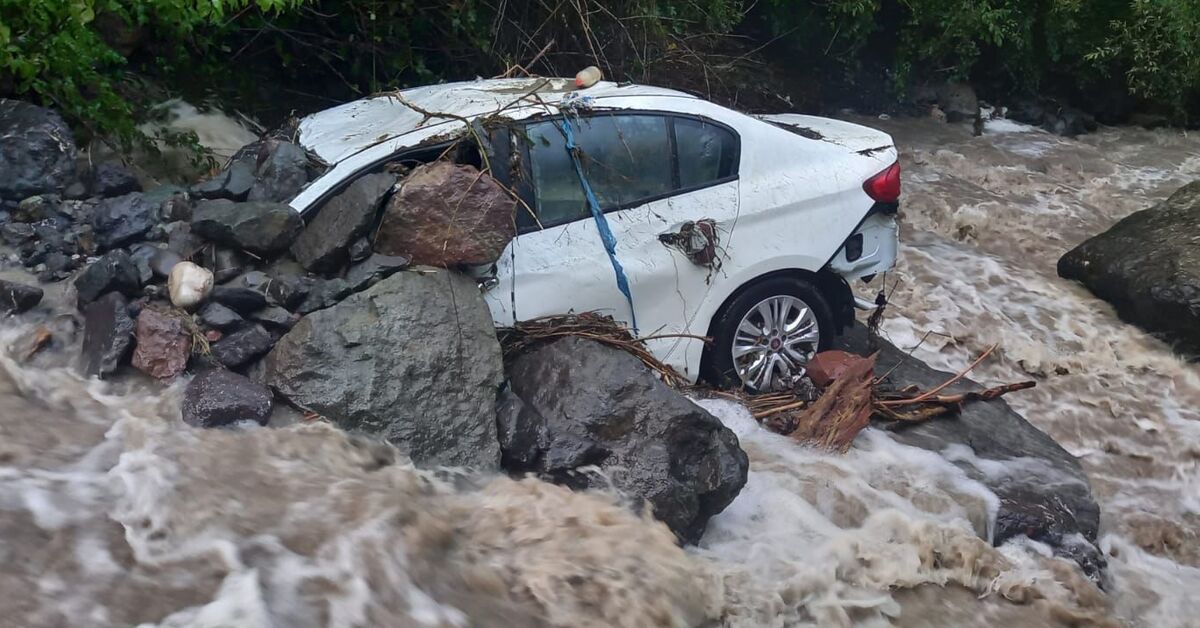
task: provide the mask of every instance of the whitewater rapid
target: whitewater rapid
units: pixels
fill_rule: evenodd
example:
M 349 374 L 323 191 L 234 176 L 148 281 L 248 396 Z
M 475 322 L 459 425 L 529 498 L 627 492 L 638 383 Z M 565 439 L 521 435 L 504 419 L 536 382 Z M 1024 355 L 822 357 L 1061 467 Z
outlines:
M 628 508 L 619 494 L 573 492 L 537 481 L 414 469 L 387 447 L 348 436 L 323 424 L 204 431 L 186 428 L 178 417 L 183 381 L 164 391 L 129 382 L 109 384 L 81 379 L 52 352 L 26 364 L 17 357 L 30 329 L 21 320 L 0 331 L 0 624 L 19 626 L 983 626 L 1197 626 L 1200 583 L 1200 373 L 1161 342 L 1116 319 L 1110 307 L 1054 274 L 1056 258 L 1076 243 L 1200 175 L 1200 139 L 1167 130 L 1110 129 L 1072 141 L 1008 122 L 993 123 L 981 139 L 968 128 L 921 120 L 868 120 L 897 138 L 905 171 L 902 262 L 885 279 L 894 301 L 883 329 L 894 343 L 919 357 L 942 370 L 957 371 L 993 342 L 1001 349 L 971 376 L 984 383 L 1038 378 L 1038 388 L 1009 396 L 1009 403 L 1082 460 L 1102 509 L 1101 541 L 1109 566 L 1102 587 L 1037 543 L 1015 540 L 997 549 L 989 544 L 998 498 L 940 455 L 898 444 L 881 431 L 866 430 L 845 456 L 812 450 L 758 427 L 743 408 L 727 401 L 698 400 L 736 432 L 752 463 L 747 485 L 727 510 L 713 519 L 699 547 L 679 548 L 666 527 Z M 1005 464 L 976 461 L 980 468 L 1019 473 Z

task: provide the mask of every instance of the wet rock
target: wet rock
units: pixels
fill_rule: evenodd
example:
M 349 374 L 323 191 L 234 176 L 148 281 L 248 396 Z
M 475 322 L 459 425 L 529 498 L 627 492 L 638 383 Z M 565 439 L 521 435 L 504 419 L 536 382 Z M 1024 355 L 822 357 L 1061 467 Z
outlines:
M 12 219 L 21 222 L 27 222 L 31 223 L 40 221 L 50 217 L 55 213 L 57 202 L 49 196 L 37 195 L 26 198 L 19 202 L 16 209 L 12 214 Z
M 259 165 L 256 171 L 255 182 L 247 196 L 247 200 L 280 203 L 289 201 L 301 191 L 308 181 L 308 158 L 303 148 L 295 144 L 285 142 L 269 141 L 263 145 L 262 150 L 266 152 L 265 158 L 260 155 Z
M 77 294 L 78 305 L 81 307 L 94 300 L 104 293 L 115 291 L 130 295 L 136 294 L 141 285 L 139 271 L 125 250 L 115 250 L 106 254 L 87 267 L 76 279 L 74 283 Z
M 380 434 L 406 452 L 418 464 L 426 466 L 448 465 L 495 469 L 499 461 L 495 407 L 496 391 L 503 378 L 501 356 L 490 314 L 474 281 L 451 272 L 425 274 L 405 273 L 394 275 L 338 304 L 302 318 L 262 362 L 263 381 L 294 404 L 317 412 L 348 430 Z
M 336 278 L 327 280 L 316 280 L 311 284 L 307 293 L 301 302 L 293 309 L 302 314 L 307 314 L 330 307 L 340 302 L 353 292 L 352 287 L 346 279 Z
M 396 183 L 396 177 L 388 173 L 378 173 L 364 176 L 356 180 L 342 192 L 324 204 L 292 245 L 291 250 L 296 259 L 309 271 L 326 273 L 335 271 L 348 261 L 348 245 L 368 232 L 385 197 Z
M 0 280 L 0 314 L 17 314 L 25 312 L 37 305 L 42 300 L 43 292 L 40 288 L 4 280 Z
M 86 185 L 81 181 L 74 181 L 64 189 L 62 195 L 64 199 L 75 200 L 80 200 L 88 197 L 89 194 Z
M 649 501 L 657 518 L 665 522 L 681 539 L 694 543 L 700 538 L 710 517 L 722 511 L 733 500 L 747 480 L 749 462 L 734 433 L 713 416 L 661 382 L 657 376 L 629 353 L 576 337 L 557 340 L 516 358 L 508 368 L 512 398 L 502 399 L 497 412 L 504 467 L 511 472 L 535 472 L 552 481 L 583 489 L 609 481 L 576 470 L 587 465 L 598 465 L 619 489 Z
M 1019 103 L 1009 111 L 1009 117 L 1014 120 L 1039 127 L 1056 134 L 1072 137 L 1094 131 L 1098 128 L 1096 120 L 1091 116 L 1083 111 L 1059 104 L 1049 100 L 1027 100 Z
M 175 192 L 173 186 L 164 186 L 158 190 L 172 191 L 158 202 L 160 219 L 165 223 L 190 221 L 192 217 L 192 202 L 183 191 Z M 147 198 L 159 195 L 147 193 Z
M 0 98 L 0 187 L 0 198 L 18 200 L 37 194 L 59 192 L 75 179 L 77 150 L 71 130 L 58 113 L 22 101 Z
M 224 426 L 238 421 L 249 420 L 264 425 L 268 423 L 273 403 L 271 392 L 265 387 L 243 376 L 224 369 L 210 369 L 199 374 L 189 383 L 185 391 L 182 406 L 182 417 L 184 422 L 194 427 L 211 428 Z
M 214 287 L 209 296 L 210 300 L 226 306 L 240 314 L 248 314 L 264 307 L 268 304 L 267 296 L 262 292 L 252 288 L 222 285 Z
M 284 308 L 277 306 L 268 306 L 250 314 L 250 319 L 255 321 L 261 323 L 268 328 L 277 329 L 285 331 L 292 328 L 299 318 Z
M 407 255 L 414 264 L 447 267 L 493 263 L 515 235 L 514 214 L 516 203 L 497 181 L 470 166 L 438 161 L 417 167 L 407 176 L 401 189 L 387 204 L 375 241 L 375 251 L 389 255 Z
M 192 337 L 181 319 L 177 316 L 162 312 L 152 307 L 146 307 L 139 313 L 136 323 L 136 346 L 132 361 L 133 366 L 150 376 L 161 380 L 173 378 L 183 372 L 191 355 Z
M 392 256 L 380 254 L 373 254 L 367 260 L 351 267 L 345 278 L 354 292 L 364 290 L 378 281 L 410 266 L 410 260 L 404 256 Z
M 116 291 L 102 296 L 84 308 L 84 327 L 81 351 L 81 367 L 85 375 L 105 377 L 117 370 L 133 346 L 135 325 L 129 314 L 125 297 Z
M 71 258 L 60 252 L 52 252 L 46 256 L 43 264 L 44 268 L 38 275 L 39 281 L 47 282 L 56 281 L 61 281 L 69 277 L 75 266 L 75 261 Z
M 1058 263 L 1058 274 L 1065 278 L 1080 281 L 1097 296 L 1113 304 L 1121 318 L 1178 343 L 1185 352 L 1200 353 L 1200 180 L 1178 190 L 1166 201 L 1126 217 L 1106 231 L 1083 242 L 1063 256 Z
M 244 270 L 245 260 L 241 254 L 231 249 L 209 245 L 203 248 L 197 256 L 198 263 L 212 271 L 216 283 L 223 283 L 240 275 Z
M 967 119 L 973 119 L 976 115 L 978 108 L 978 99 L 974 90 L 970 85 L 964 83 L 948 82 L 938 86 L 936 90 L 937 100 L 941 108 L 946 114 L 948 122 L 957 122 Z
M 147 200 L 142 193 L 133 193 L 122 196 L 106 199 L 96 206 L 92 214 L 91 223 L 96 243 L 102 251 L 129 243 L 143 237 L 157 222 L 157 205 Z
M 0 234 L 6 243 L 13 246 L 17 246 L 32 239 L 35 235 L 33 226 L 29 224 L 17 222 L 7 222 L 0 229 Z
M 191 258 L 206 244 L 199 235 L 192 233 L 190 223 L 178 221 L 163 226 L 166 233 L 167 247 L 182 258 Z
M 191 188 L 191 193 L 197 198 L 207 200 L 223 199 L 238 202 L 246 200 L 249 193 L 255 182 L 254 165 L 249 159 L 234 161 L 228 168 L 209 180 L 196 185 Z
M 168 292 L 172 304 L 180 308 L 189 309 L 196 306 L 206 298 L 213 288 L 213 273 L 191 262 L 184 261 L 177 264 L 173 267 L 168 279 Z
M 305 300 L 311 288 L 313 281 L 307 278 L 284 274 L 272 275 L 266 287 L 268 298 L 288 309 L 293 310 Z
M 370 240 L 365 237 L 356 239 L 349 247 L 349 256 L 352 263 L 360 262 L 369 257 L 372 253 Z
M 140 283 L 144 284 L 148 283 L 152 280 L 154 275 L 152 261 L 161 249 L 152 244 L 146 243 L 140 243 L 130 247 L 130 257 L 134 264 L 138 270 Z
M 228 334 L 211 346 L 212 357 L 219 363 L 229 368 L 235 368 L 246 364 L 270 351 L 275 342 L 274 337 L 260 325 L 254 324 Z
M 169 249 L 156 249 L 156 251 L 149 260 L 149 266 L 154 275 L 163 278 L 169 277 L 170 274 L 175 265 L 183 261 L 182 257 L 174 251 Z
M 239 203 L 223 200 L 201 202 L 194 210 L 191 225 L 192 231 L 217 243 L 246 250 L 259 255 L 271 255 L 285 250 L 299 234 L 303 225 L 298 213 L 289 206 L 277 203 L 257 202 Z
M 992 541 L 998 546 L 1014 536 L 1024 535 L 1051 546 L 1056 552 L 1073 559 L 1088 555 L 1080 564 L 1086 569 L 1090 565 L 1103 565 L 1103 558 L 1094 546 L 1082 547 L 1096 542 L 1100 513 L 1088 481 L 1077 459 L 1011 409 L 1003 399 L 968 404 L 956 418 L 927 421 L 887 433 L 901 443 L 942 454 L 995 493 L 1000 499 Z M 936 371 L 880 338 L 875 372 L 891 374 L 885 384 L 914 385 L 928 391 L 954 375 Z M 835 342 L 836 348 L 862 355 L 871 353 L 865 329 L 856 324 Z M 1007 461 L 1014 460 L 1013 473 L 1000 475 L 984 471 L 982 461 Z M 946 389 L 946 394 L 982 390 L 980 385 L 966 378 Z M 1087 542 L 1082 544 L 1071 541 L 1077 533 Z
M 223 331 L 228 331 L 236 328 L 244 324 L 244 320 L 239 314 L 228 308 L 218 303 L 210 302 L 200 309 L 198 314 L 202 323 L 212 328 Z
M 115 197 L 142 191 L 142 187 L 137 177 L 130 171 L 121 165 L 110 163 L 96 165 L 88 175 L 88 185 L 91 195 L 104 198 Z

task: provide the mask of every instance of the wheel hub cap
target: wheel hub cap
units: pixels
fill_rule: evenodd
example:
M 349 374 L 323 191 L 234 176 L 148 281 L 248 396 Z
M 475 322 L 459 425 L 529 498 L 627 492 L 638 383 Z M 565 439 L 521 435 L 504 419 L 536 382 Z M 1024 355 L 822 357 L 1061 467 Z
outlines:
M 750 309 L 738 324 L 732 347 L 732 357 L 736 372 L 745 386 L 761 391 L 770 390 L 776 381 L 789 385 L 794 377 L 803 375 L 808 361 L 816 351 L 821 336 L 815 313 L 804 301 L 794 296 L 785 295 L 767 298 Z

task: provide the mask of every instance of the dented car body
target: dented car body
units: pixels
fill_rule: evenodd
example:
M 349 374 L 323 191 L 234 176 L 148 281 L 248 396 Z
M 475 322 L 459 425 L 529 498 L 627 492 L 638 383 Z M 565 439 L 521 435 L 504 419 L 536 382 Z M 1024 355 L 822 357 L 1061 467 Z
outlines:
M 671 89 L 603 82 L 579 91 L 566 79 L 504 79 L 421 87 L 353 102 L 302 119 L 298 141 L 332 166 L 290 203 L 298 212 L 310 212 L 358 177 L 396 161 L 435 159 L 464 138 L 478 147 L 480 165 L 521 199 L 516 219 L 518 233 L 492 267 L 477 269 L 497 326 L 568 312 L 600 311 L 637 330 L 657 357 L 693 379 L 701 375 L 766 390 L 802 374 L 807 359 L 852 319 L 856 300 L 849 284 L 888 270 L 896 262 L 899 177 L 896 149 L 887 134 L 849 123 L 802 115 L 753 117 Z M 615 241 L 616 272 L 602 237 L 605 222 Z M 617 273 L 627 281 L 628 295 L 618 286 Z

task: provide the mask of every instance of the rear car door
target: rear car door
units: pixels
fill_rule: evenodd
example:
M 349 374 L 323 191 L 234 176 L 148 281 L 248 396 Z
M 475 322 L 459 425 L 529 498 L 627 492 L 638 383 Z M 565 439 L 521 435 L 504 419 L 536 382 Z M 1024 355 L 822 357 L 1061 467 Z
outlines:
M 660 236 L 678 233 L 686 223 L 710 219 L 719 233 L 736 219 L 738 207 L 738 140 L 734 131 L 703 117 L 652 112 L 598 111 L 569 119 L 584 171 L 617 241 L 616 255 L 629 279 L 634 310 L 617 287 L 615 276 L 565 142 L 562 115 L 527 122 L 511 133 L 527 187 L 528 208 L 519 211 L 518 222 L 520 233 L 497 263 L 497 284 L 485 295 L 499 324 L 549 315 L 599 310 L 632 327 L 635 315 L 641 335 L 688 333 L 704 335 L 708 321 L 693 321 L 695 312 L 719 270 L 719 263 L 698 266 L 678 247 L 665 245 Z

